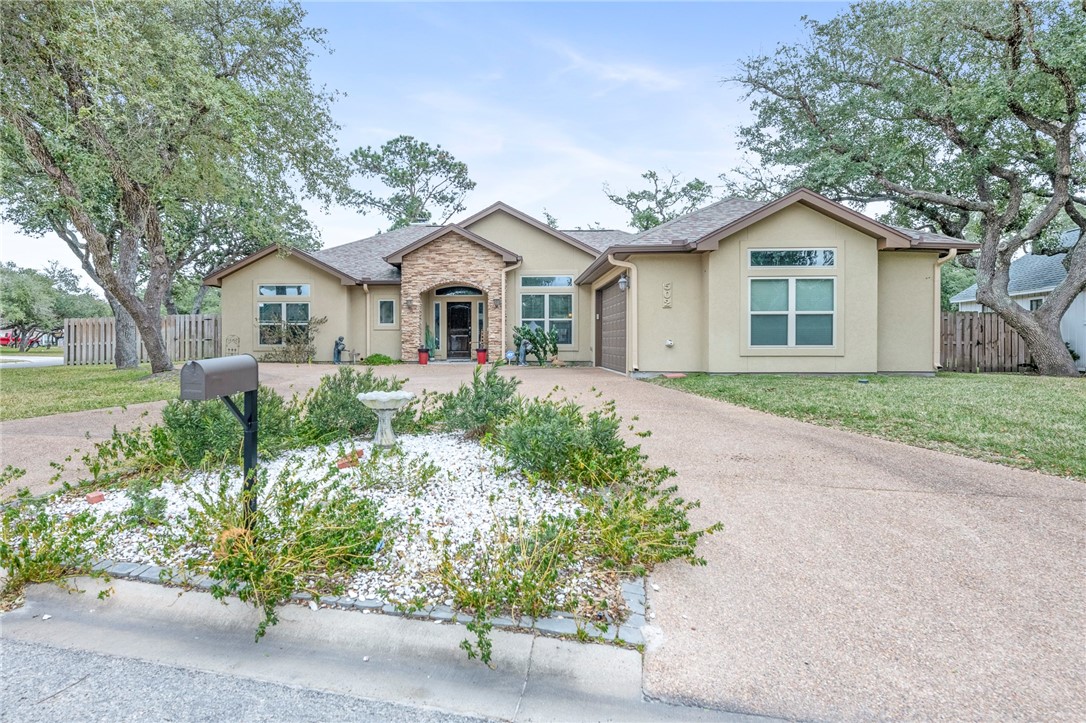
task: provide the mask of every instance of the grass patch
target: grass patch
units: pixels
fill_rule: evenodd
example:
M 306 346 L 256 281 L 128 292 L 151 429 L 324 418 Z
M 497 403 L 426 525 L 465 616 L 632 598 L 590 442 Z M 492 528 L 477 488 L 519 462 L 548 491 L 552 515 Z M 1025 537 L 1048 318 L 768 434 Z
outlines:
M 113 407 L 176 397 L 179 393 L 179 383 L 177 377 L 151 378 L 147 364 L 132 370 L 117 370 L 110 365 L 96 366 L 64 366 L 14 369 L 0 366 L 0 388 L 6 401 L 0 408 L 0 417 L 2 421 Z
M 25 356 L 63 356 L 63 350 L 59 347 L 36 347 L 23 351 L 19 351 L 18 347 L 14 347 L 0 346 L 0 356 L 8 355 Z
M 940 373 L 935 378 L 898 376 L 846 376 L 822 377 L 754 375 L 727 376 L 693 375 L 680 379 L 658 379 L 657 384 L 824 426 L 846 429 L 885 439 L 1045 473 L 1086 479 L 1086 380 L 1005 374 L 974 374 Z

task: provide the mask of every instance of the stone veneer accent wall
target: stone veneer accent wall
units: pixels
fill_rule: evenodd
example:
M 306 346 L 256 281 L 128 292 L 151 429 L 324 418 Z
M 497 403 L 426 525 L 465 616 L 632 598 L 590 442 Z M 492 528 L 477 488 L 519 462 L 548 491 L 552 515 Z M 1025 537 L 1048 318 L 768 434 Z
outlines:
M 452 232 L 404 256 L 401 267 L 401 328 L 402 360 L 417 360 L 419 347 L 423 342 L 425 325 L 422 314 L 429 320 L 432 309 L 422 309 L 421 295 L 435 288 L 450 285 L 466 285 L 478 288 L 485 294 L 487 307 L 487 344 L 492 353 L 501 353 L 503 345 L 501 323 L 501 309 L 493 307 L 492 300 L 500 296 L 505 264 L 500 255 L 458 234 Z M 408 299 L 414 307 L 408 309 Z

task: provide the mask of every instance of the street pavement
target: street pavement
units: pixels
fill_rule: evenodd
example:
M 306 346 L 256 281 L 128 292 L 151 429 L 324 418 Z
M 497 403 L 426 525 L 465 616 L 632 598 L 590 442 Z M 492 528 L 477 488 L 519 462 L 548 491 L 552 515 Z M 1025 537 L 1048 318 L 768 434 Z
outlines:
M 673 562 L 652 572 L 647 602 L 655 616 L 647 628 L 641 688 L 649 698 L 706 705 L 727 711 L 801 719 L 1010 719 L 1078 720 L 1086 706 L 1086 489 L 1081 482 L 1032 473 L 779 418 L 594 369 L 528 369 L 503 369 L 521 379 L 521 393 L 543 396 L 557 385 L 587 405 L 614 398 L 620 414 L 654 433 L 640 442 L 651 463 L 675 468 L 681 495 L 703 503 L 692 518 L 699 527 L 723 520 L 726 529 L 702 542 L 703 568 Z M 386 367 L 378 372 L 408 378 L 407 389 L 446 391 L 471 378 L 472 364 Z M 333 366 L 261 365 L 261 380 L 283 393 L 304 392 Z M 85 413 L 65 440 L 54 438 L 54 454 L 69 440 L 109 425 L 109 416 Z M 5 462 L 11 445 L 4 424 Z
M 16 723 L 98 721 L 326 721 L 349 720 L 363 723 L 469 723 L 486 719 L 453 715 L 431 709 L 372 700 L 245 678 L 221 672 L 211 673 L 126 658 L 0 639 L 0 653 L 5 665 L 0 681 L 1 720 Z

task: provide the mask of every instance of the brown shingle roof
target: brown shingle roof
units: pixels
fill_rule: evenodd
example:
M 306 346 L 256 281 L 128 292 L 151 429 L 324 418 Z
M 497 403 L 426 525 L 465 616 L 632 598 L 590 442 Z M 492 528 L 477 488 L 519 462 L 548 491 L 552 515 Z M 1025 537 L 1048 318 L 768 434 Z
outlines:
M 364 281 L 386 281 L 399 282 L 401 273 L 398 268 L 384 261 L 385 257 L 433 232 L 442 226 L 419 224 L 393 230 L 367 238 L 315 252 L 313 256 L 355 278 Z
M 577 229 L 575 230 L 562 230 L 563 233 L 601 252 L 614 245 L 629 243 L 634 235 L 626 231 L 609 229 Z
M 697 240 L 730 223 L 764 206 L 764 202 L 731 197 L 714 203 L 640 233 L 633 237 L 619 243 L 623 245 L 651 245 L 688 243 Z

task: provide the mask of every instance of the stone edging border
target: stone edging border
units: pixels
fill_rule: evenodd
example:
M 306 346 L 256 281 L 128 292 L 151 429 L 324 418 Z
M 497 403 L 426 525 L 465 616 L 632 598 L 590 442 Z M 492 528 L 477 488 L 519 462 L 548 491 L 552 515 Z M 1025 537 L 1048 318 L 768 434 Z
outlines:
M 522 617 L 516 620 L 505 616 L 491 617 L 490 622 L 495 628 L 510 630 L 533 630 L 545 635 L 558 636 L 576 636 L 582 631 L 592 640 L 609 642 L 620 641 L 628 645 L 639 646 L 644 644 L 643 628 L 646 623 L 645 581 L 643 577 L 620 583 L 624 601 L 632 613 L 626 623 L 619 625 L 610 625 L 579 621 L 572 613 L 560 612 L 545 618 Z M 401 610 L 395 606 L 376 599 L 362 599 L 331 595 L 320 597 L 320 604 L 341 609 L 351 609 L 386 615 L 439 622 L 468 623 L 472 618 L 442 604 L 412 611 Z M 145 563 L 120 562 L 104 559 L 93 564 L 92 570 L 104 573 L 111 577 L 155 584 L 169 583 L 208 591 L 214 582 L 207 576 L 188 577 L 180 576 L 168 569 Z M 292 593 L 291 600 L 298 602 L 313 602 L 313 596 L 307 593 Z

